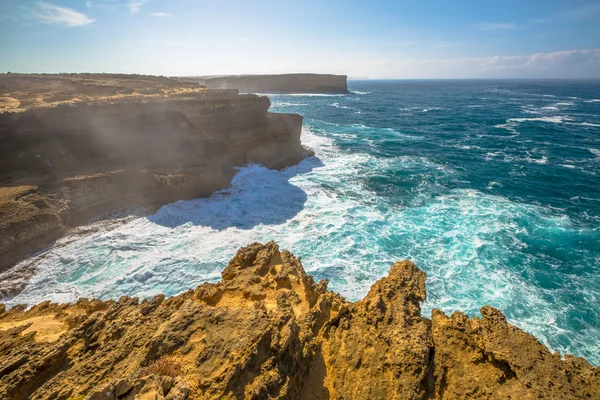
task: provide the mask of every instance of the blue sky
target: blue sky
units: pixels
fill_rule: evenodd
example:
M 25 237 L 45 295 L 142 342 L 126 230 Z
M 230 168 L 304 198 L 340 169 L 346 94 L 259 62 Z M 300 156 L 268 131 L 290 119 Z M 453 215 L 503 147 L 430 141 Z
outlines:
M 600 78 L 600 0 L 524 0 L 516 1 L 470 0 L 372 1 L 303 0 L 50 0 L 46 1 L 0 0 L 0 72 L 113 72 L 178 75 L 307 72 L 341 73 L 357 77 L 386 78 Z

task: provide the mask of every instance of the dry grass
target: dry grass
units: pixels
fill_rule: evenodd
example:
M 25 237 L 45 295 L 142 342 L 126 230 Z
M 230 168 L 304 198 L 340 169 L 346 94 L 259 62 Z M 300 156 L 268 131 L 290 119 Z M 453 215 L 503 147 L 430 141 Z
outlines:
M 168 358 L 164 358 L 155 361 L 140 370 L 139 375 L 141 377 L 151 375 L 155 375 L 173 377 L 173 378 L 181 375 L 182 367 L 181 363 L 174 360 Z
M 180 97 L 201 92 L 206 90 L 196 83 L 182 82 L 163 77 L 154 76 L 107 74 L 11 74 L 0 74 L 0 112 L 22 112 L 35 107 L 54 107 L 62 105 L 93 104 L 109 104 L 148 101 L 157 101 L 166 97 Z

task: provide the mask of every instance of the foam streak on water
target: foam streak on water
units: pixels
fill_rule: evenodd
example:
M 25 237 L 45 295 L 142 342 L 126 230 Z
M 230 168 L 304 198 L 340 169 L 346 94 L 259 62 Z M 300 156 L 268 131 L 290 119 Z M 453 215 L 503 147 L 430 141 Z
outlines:
M 328 96 L 274 96 L 274 111 L 299 112 L 306 116 L 302 141 L 318 155 L 284 171 L 273 171 L 254 164 L 240 169 L 231 187 L 205 199 L 178 202 L 163 207 L 154 215 L 111 224 L 97 222 L 95 231 L 62 241 L 39 261 L 39 271 L 29 286 L 8 304 L 35 303 L 44 300 L 73 301 L 78 297 L 117 298 L 122 295 L 147 297 L 160 293 L 174 295 L 206 281 L 219 281 L 220 272 L 238 248 L 251 242 L 273 240 L 302 258 L 303 266 L 318 279 L 328 278 L 330 288 L 353 300 L 361 299 L 376 280 L 387 273 L 392 263 L 407 257 L 428 273 L 428 298 L 423 311 L 427 316 L 434 306 L 448 312 L 462 310 L 473 316 L 486 303 L 501 309 L 511 322 L 534 334 L 553 350 L 580 355 L 599 365 L 600 309 L 600 195 L 596 177 L 600 167 L 600 133 L 594 125 L 600 123 L 600 106 L 579 99 L 597 98 L 598 93 L 587 93 L 581 87 L 522 87 L 512 84 L 462 86 L 457 83 L 426 85 L 364 82 L 351 89 L 356 93 L 338 97 L 334 104 Z M 529 118 L 524 110 L 535 111 L 539 116 Z M 549 99 L 557 110 L 546 107 Z

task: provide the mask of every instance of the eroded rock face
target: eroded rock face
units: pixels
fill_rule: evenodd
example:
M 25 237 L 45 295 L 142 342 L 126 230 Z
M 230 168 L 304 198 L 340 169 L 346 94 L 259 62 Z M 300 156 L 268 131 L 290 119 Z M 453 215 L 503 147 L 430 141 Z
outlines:
M 241 95 L 235 90 L 211 90 L 158 77 L 107 75 L 14 75 L 0 75 L 0 96 L 13 99 L 16 107 L 9 108 L 0 101 L 0 273 L 31 253 L 41 250 L 63 235 L 66 230 L 107 212 L 130 206 L 144 207 L 151 210 L 170 202 L 206 196 L 229 185 L 237 167 L 252 162 L 276 169 L 294 165 L 311 153 L 300 144 L 302 117 L 297 114 L 269 114 L 270 100 L 265 96 Z M 0 286 L 0 297 L 17 293 L 19 284 L 7 288 Z
M 277 398 L 300 399 L 364 399 L 551 398 L 555 399 L 600 398 L 600 370 L 581 358 L 552 354 L 532 336 L 507 323 L 501 312 L 490 307 L 481 308 L 482 318 L 470 319 L 460 312 L 448 317 L 436 309 L 431 319 L 421 317 L 420 304 L 425 298 L 425 274 L 407 260 L 394 264 L 389 275 L 374 284 L 364 300 L 353 303 L 326 289 L 326 281 L 317 283 L 305 273 L 299 260 L 272 242 L 264 245 L 256 243 L 241 249 L 224 270 L 220 284 L 206 283 L 181 295 L 166 299 L 162 296 L 142 301 L 125 297 L 117 301 L 81 300 L 72 305 L 40 304 L 25 312 L 19 306 L 7 311 L 0 308 L 0 397 L 8 399 L 67 399 L 71 398 L 110 399 L 152 398 L 161 399 L 260 399 Z M 159 360 L 177 366 L 177 374 L 151 369 Z

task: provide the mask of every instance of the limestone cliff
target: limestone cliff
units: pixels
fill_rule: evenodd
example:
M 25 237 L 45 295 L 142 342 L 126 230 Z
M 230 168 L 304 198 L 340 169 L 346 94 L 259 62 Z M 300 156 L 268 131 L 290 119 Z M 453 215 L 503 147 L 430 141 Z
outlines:
M 312 74 L 305 73 L 301 74 L 257 75 L 193 77 L 181 77 L 176 79 L 186 82 L 196 82 L 210 89 L 236 89 L 243 93 L 348 93 L 347 82 L 347 76 L 343 75 L 321 74 Z
M 532 336 L 509 324 L 501 312 L 489 306 L 481 308 L 481 317 L 469 318 L 459 311 L 449 316 L 435 309 L 431 319 L 421 316 L 420 304 L 425 298 L 425 274 L 409 261 L 398 262 L 391 267 L 389 275 L 376 282 L 363 300 L 353 303 L 328 290 L 326 281 L 317 283 L 305 273 L 299 260 L 273 243 L 264 245 L 256 243 L 241 249 L 222 272 L 222 282 L 215 284 L 206 283 L 181 295 L 166 299 L 163 295 L 144 301 L 125 297 L 115 301 L 81 300 L 72 305 L 42 303 L 25 312 L 19 306 L 0 314 L 0 398 L 5 399 L 260 399 L 541 399 L 600 398 L 600 370 L 581 358 L 553 354 Z
M 40 250 L 61 236 L 68 229 L 109 211 L 129 206 L 144 206 L 151 209 L 172 201 L 205 196 L 228 186 L 237 166 L 253 162 L 272 168 L 282 168 L 295 164 L 309 153 L 300 143 L 302 119 L 298 114 L 269 114 L 269 98 L 253 95 L 239 95 L 237 90 L 209 90 L 159 77 L 108 75 L 25 75 L 5 74 L 0 77 L 0 130 L 0 273 L 28 254 Z M 19 287 L 3 288 L 0 283 L 0 296 L 14 293 Z

